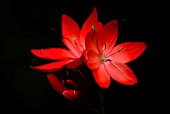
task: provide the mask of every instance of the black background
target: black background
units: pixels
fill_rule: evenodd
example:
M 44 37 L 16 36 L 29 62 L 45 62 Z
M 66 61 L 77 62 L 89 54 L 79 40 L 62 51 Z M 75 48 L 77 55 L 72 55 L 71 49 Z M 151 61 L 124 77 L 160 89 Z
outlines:
M 100 0 L 50 0 L 7 0 L 1 1 L 0 33 L 0 59 L 1 63 L 0 67 L 1 71 L 0 80 L 0 104 L 2 104 L 0 107 L 1 111 L 9 112 L 12 111 L 18 113 L 34 113 L 32 112 L 41 113 L 43 112 L 48 113 L 76 113 L 91 112 L 84 107 L 75 107 L 71 105 L 61 96 L 52 89 L 46 77 L 46 74 L 41 72 L 36 71 L 29 68 L 30 65 L 39 65 L 45 63 L 45 61 L 34 56 L 29 52 L 33 48 L 38 48 L 57 47 L 61 43 L 59 39 L 61 36 L 61 15 L 66 14 L 73 18 L 81 27 L 83 23 L 89 15 L 95 6 L 97 10 L 99 20 L 104 24 L 115 19 L 119 21 L 119 26 L 123 25 L 119 31 L 118 44 L 128 41 L 141 41 L 147 43 L 147 48 L 141 56 L 128 64 L 132 69 L 138 79 L 138 83 L 133 86 L 127 86 L 119 84 L 112 79 L 109 89 L 101 89 L 103 94 L 105 114 L 112 114 L 118 112 L 122 112 L 126 110 L 126 112 L 135 112 L 134 108 L 140 111 L 145 111 L 148 107 L 149 102 L 150 104 L 150 98 L 148 101 L 148 93 L 153 91 L 155 87 L 154 85 L 157 72 L 158 58 L 158 46 L 160 42 L 158 38 L 159 33 L 162 29 L 167 15 L 167 8 L 165 4 L 153 2 L 150 3 L 142 1 L 126 2 L 128 1 Z M 93 105 L 98 105 L 98 99 L 92 98 L 94 103 Z M 96 96 L 95 92 L 91 91 L 91 97 Z

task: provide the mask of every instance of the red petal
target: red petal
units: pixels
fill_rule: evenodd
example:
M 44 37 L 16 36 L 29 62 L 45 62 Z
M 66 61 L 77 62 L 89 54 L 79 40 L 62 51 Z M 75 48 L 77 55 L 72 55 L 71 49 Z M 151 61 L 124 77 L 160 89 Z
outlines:
M 95 79 L 95 80 L 100 87 L 103 88 L 108 88 L 110 84 L 110 77 L 105 68 L 103 64 L 101 64 L 101 65 L 98 69 L 93 71 L 93 75 Z
M 78 24 L 70 17 L 66 15 L 62 15 L 62 33 L 63 37 L 70 38 L 71 38 L 75 35 L 79 34 L 80 30 Z
M 63 94 L 65 97 L 66 98 L 70 101 L 72 101 L 73 103 L 74 99 L 78 99 L 79 97 L 79 93 L 80 95 L 79 91 L 75 90 L 65 90 L 63 93 Z
M 98 20 L 98 17 L 97 12 L 95 7 L 90 15 L 84 23 L 82 27 L 82 29 L 80 35 L 80 42 L 84 47 L 85 45 L 85 39 L 86 35 L 92 28 L 92 24 L 96 24 Z
M 64 61 L 59 61 L 47 64 L 39 66 L 31 66 L 31 68 L 41 71 L 46 72 L 54 72 L 59 70 L 65 65 L 69 62 L 73 60 L 62 60 Z
M 104 63 L 106 69 L 110 76 L 116 81 L 122 84 L 128 85 L 132 85 L 137 83 L 137 79 L 134 74 L 132 70 L 125 64 L 124 63 L 120 63 L 108 61 Z
M 95 70 L 98 69 L 101 63 L 100 64 L 100 59 L 98 54 L 92 50 L 90 50 L 86 52 L 86 64 L 91 70 Z
M 73 40 L 74 39 L 64 38 L 62 40 L 63 42 L 67 47 L 70 51 L 70 53 L 72 53 L 75 57 L 79 58 L 82 54 L 79 50 L 77 46 L 75 44 Z
M 82 64 L 84 60 L 83 56 L 79 58 L 74 60 L 74 61 L 68 63 L 66 67 L 69 68 L 76 68 Z
M 50 60 L 58 60 L 70 58 L 75 58 L 69 51 L 61 48 L 51 48 L 47 49 L 32 49 L 31 52 L 35 55 L 41 58 L 47 59 Z
M 100 22 L 98 22 L 96 28 L 96 32 L 98 33 L 101 29 L 103 26 L 104 25 Z
M 97 32 L 96 32 L 93 30 L 91 31 L 87 34 L 85 44 L 87 52 L 88 50 L 92 50 L 96 53 L 99 53 L 97 44 L 98 36 Z
M 123 43 L 121 44 L 116 46 L 113 50 L 110 57 L 109 58 L 113 61 L 121 62 L 126 63 L 131 61 L 135 59 L 141 55 L 146 48 L 147 47 L 145 43 L 143 42 L 125 42 L 127 43 Z
M 48 79 L 50 83 L 53 88 L 54 89 L 58 92 L 62 94 L 65 89 L 66 89 L 63 84 L 63 82 L 62 84 L 60 79 L 59 81 L 59 79 L 56 75 L 51 73 L 52 74 L 47 74 Z
M 106 55 L 109 54 L 109 53 L 113 48 L 117 40 L 118 34 L 118 24 L 117 20 L 112 20 L 114 21 L 111 21 L 104 26 L 100 31 L 99 33 L 98 46 L 100 51 L 105 50 L 105 53 Z

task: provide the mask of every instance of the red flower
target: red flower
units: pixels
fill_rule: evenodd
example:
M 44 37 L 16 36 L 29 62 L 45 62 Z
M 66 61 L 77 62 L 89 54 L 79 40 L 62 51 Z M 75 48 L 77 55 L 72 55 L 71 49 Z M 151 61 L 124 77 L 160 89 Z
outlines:
M 60 75 L 56 76 L 55 74 L 51 73 L 47 75 L 49 81 L 54 90 L 55 90 L 65 97 L 68 100 L 72 102 L 83 103 L 81 102 L 86 102 L 87 98 L 86 99 L 87 91 L 87 84 L 86 80 L 81 72 L 77 70 L 76 70 L 72 72 L 71 71 L 71 75 L 68 74 L 64 75 Z
M 110 83 L 110 76 L 116 81 L 123 84 L 128 85 L 132 85 L 136 83 L 137 83 L 137 79 L 134 74 L 133 72 L 125 63 L 129 62 L 135 59 L 140 56 L 145 49 L 147 45 L 143 42 L 127 42 L 120 44 L 116 46 L 115 45 L 118 35 L 118 23 L 115 19 L 105 25 L 99 32 L 94 31 L 94 30 L 90 32 L 89 33 L 86 38 L 85 47 L 86 45 L 86 62 L 88 67 L 92 70 L 93 74 L 94 77 L 98 85 L 103 88 L 108 88 Z
M 102 25 L 99 21 L 98 23 L 98 18 L 97 13 L 95 7 L 93 11 L 84 23 L 81 30 L 80 29 L 77 23 L 70 17 L 66 15 L 62 15 L 62 34 L 63 38 L 62 39 L 63 43 L 67 46 L 68 49 L 58 48 L 38 49 L 32 49 L 31 52 L 35 55 L 41 58 L 49 60 L 56 60 L 56 62 L 53 62 L 48 64 L 37 66 L 30 66 L 33 68 L 41 71 L 52 72 L 56 71 L 60 69 L 64 66 L 66 65 L 67 68 L 75 68 L 79 66 L 84 60 L 85 44 L 85 38 L 87 33 L 94 27 L 94 25 L 98 25 L 99 27 Z

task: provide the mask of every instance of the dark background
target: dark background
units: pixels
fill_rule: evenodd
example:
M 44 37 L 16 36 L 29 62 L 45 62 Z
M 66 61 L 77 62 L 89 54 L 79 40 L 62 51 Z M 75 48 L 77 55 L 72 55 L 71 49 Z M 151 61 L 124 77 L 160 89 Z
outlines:
M 119 26 L 123 25 L 119 31 L 119 35 L 117 43 L 122 43 L 128 41 L 141 41 L 147 43 L 147 48 L 141 56 L 128 64 L 132 69 L 138 79 L 138 83 L 133 86 L 127 86 L 119 84 L 112 79 L 109 89 L 101 89 L 102 93 L 103 93 L 105 114 L 112 114 L 118 112 L 122 112 L 125 110 L 128 112 L 135 112 L 134 108 L 140 111 L 144 111 L 149 107 L 150 101 L 154 98 L 149 99 L 149 93 L 155 90 L 155 86 L 154 85 L 157 72 L 158 58 L 158 46 L 160 42 L 160 38 L 158 39 L 159 32 L 161 31 L 168 15 L 166 12 L 168 8 L 162 3 L 139 1 L 129 2 L 125 1 L 103 0 L 59 0 L 10 0 L 0 1 L 0 11 L 1 15 L 0 22 L 0 68 L 1 72 L 0 77 L 0 107 L 0 111 L 22 113 L 34 113 L 32 112 L 40 113 L 44 112 L 49 114 L 53 113 L 76 113 L 91 112 L 91 110 L 86 109 L 86 106 L 77 107 L 70 104 L 61 96 L 52 89 L 46 77 L 46 73 L 39 72 L 29 68 L 30 65 L 40 65 L 46 62 L 45 61 L 34 56 L 29 52 L 33 48 L 38 48 L 57 47 L 61 43 L 59 39 L 61 36 L 61 15 L 66 14 L 73 18 L 81 27 L 83 23 L 90 14 L 94 7 L 97 9 L 99 21 L 105 24 L 110 21 L 115 19 L 119 21 Z M 94 107 L 98 105 L 99 100 L 95 91 L 91 90 L 89 97 L 91 98 Z M 94 83 L 93 80 L 89 83 Z M 91 84 L 90 86 L 96 85 L 95 84 Z

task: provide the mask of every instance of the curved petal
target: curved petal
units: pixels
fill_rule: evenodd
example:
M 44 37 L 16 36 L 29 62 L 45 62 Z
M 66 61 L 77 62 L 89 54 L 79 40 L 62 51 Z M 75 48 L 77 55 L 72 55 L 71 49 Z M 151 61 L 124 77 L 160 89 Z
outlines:
M 93 30 L 91 31 L 87 34 L 85 42 L 85 46 L 87 51 L 89 50 L 93 50 L 95 53 L 99 53 L 98 49 L 97 44 L 98 35 L 97 32 L 96 32 Z
M 98 17 L 97 12 L 95 6 L 92 12 L 85 22 L 84 23 L 81 30 L 80 35 L 80 42 L 84 47 L 85 45 L 85 39 L 86 35 L 92 28 L 92 24 L 96 24 L 98 20 Z
M 41 58 L 43 58 L 49 60 L 58 60 L 71 58 L 75 58 L 69 51 L 61 48 L 51 48 L 47 49 L 32 49 L 31 52 L 35 55 Z
M 108 88 L 110 84 L 110 77 L 106 70 L 104 66 L 104 64 L 101 64 L 99 68 L 98 69 L 93 71 L 93 75 L 95 79 L 95 80 L 100 87 L 103 88 Z
M 29 66 L 32 68 L 40 71 L 47 72 L 54 72 L 59 70 L 65 65 L 69 62 L 73 60 L 64 60 L 62 61 L 53 62 L 51 63 L 39 66 Z
M 100 30 L 99 35 L 98 43 L 98 47 L 100 51 L 100 52 L 104 50 L 106 55 L 109 54 L 109 53 L 113 48 L 117 40 L 118 34 L 118 24 L 117 20 L 114 20 L 109 22 Z
M 146 48 L 147 47 L 145 43 L 143 42 L 127 42 L 120 44 L 115 47 L 110 55 L 109 59 L 111 59 L 113 61 L 121 62 L 126 63 L 131 61 L 135 59 L 141 55 Z
M 80 30 L 78 24 L 70 17 L 64 14 L 62 16 L 62 33 L 63 37 L 70 38 L 71 38 L 75 35 L 79 34 Z
M 122 63 L 108 61 L 104 63 L 106 69 L 110 76 L 116 81 L 122 84 L 128 85 L 132 85 L 137 83 L 137 79 L 134 74 L 133 72 L 126 64 Z
M 98 69 L 101 63 L 100 64 L 100 59 L 98 54 L 92 50 L 90 50 L 86 52 L 86 61 L 85 61 L 87 66 L 92 70 L 94 70 Z
M 66 90 L 63 92 L 63 96 L 64 95 L 67 100 L 68 98 L 68 100 L 73 102 L 75 100 L 73 99 L 78 99 L 79 97 L 80 92 L 76 90 Z
M 62 94 L 65 89 L 66 89 L 61 81 L 60 79 L 59 81 L 59 79 L 55 74 L 51 73 L 46 75 L 48 76 L 47 77 L 50 83 L 53 88 L 54 89 L 58 92 Z

